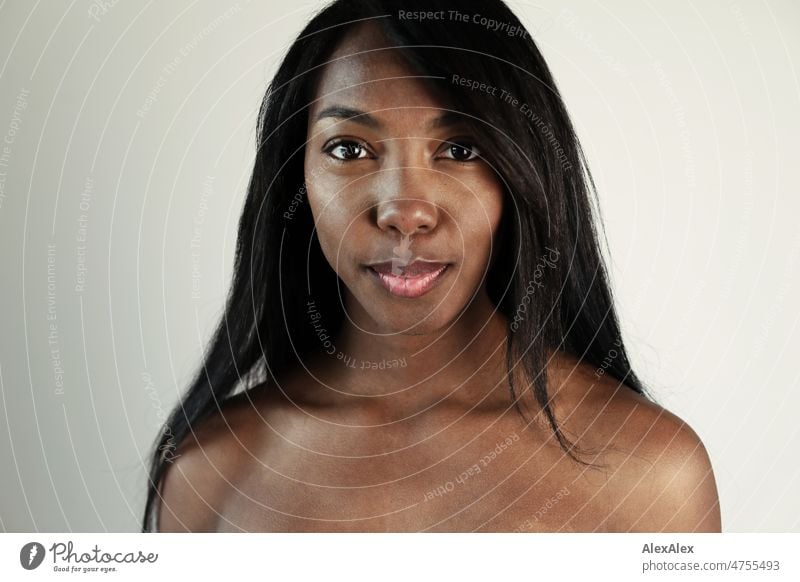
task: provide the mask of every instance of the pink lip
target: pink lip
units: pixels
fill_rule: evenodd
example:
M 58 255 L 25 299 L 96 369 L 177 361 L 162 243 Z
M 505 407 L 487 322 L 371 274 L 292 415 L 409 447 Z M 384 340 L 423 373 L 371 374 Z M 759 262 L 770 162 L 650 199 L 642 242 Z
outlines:
M 387 290 L 394 295 L 406 298 L 417 298 L 431 290 L 443 277 L 450 264 L 436 263 L 429 263 L 421 261 L 416 261 L 409 265 L 398 268 L 402 271 L 399 275 L 393 274 L 390 262 L 368 266 L 368 269 Z

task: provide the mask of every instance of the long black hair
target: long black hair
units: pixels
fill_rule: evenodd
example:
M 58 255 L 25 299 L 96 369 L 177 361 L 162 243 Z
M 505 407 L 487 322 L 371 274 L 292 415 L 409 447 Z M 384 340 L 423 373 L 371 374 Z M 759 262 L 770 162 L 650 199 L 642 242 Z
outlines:
M 292 44 L 271 83 L 260 107 L 257 131 L 257 153 L 239 225 L 233 279 L 223 315 L 194 380 L 166 422 L 152 453 L 142 531 L 156 531 L 160 482 L 169 461 L 169 447 L 181 441 L 240 388 L 245 390 L 260 384 L 275 390 L 274 381 L 320 344 L 317 332 L 307 321 L 307 300 L 313 294 L 316 309 L 325 315 L 326 327 L 334 336 L 344 317 L 337 290 L 337 277 L 321 252 L 304 188 L 304 152 L 307 130 L 307 116 L 322 69 L 341 39 L 357 25 L 368 21 L 380 26 L 394 51 L 398 51 L 449 108 L 464 115 L 481 143 L 481 151 L 505 186 L 500 248 L 486 280 L 490 298 L 509 321 L 507 359 L 511 397 L 520 412 L 513 381 L 515 369 L 520 372 L 563 450 L 581 463 L 553 414 L 545 373 L 548 349 L 563 350 L 592 365 L 635 392 L 646 393 L 631 368 L 621 337 L 593 217 L 594 185 L 572 124 L 550 72 L 533 39 L 512 11 L 500 0 L 480 1 L 478 11 L 466 11 L 463 4 L 445 0 L 337 0 L 318 12 Z

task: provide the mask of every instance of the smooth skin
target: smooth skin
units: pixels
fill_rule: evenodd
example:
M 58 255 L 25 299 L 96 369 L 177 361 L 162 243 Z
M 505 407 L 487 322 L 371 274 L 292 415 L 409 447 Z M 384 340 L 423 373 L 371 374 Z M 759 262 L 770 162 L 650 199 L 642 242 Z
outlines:
M 501 182 L 480 155 L 481 144 L 452 116 L 394 51 L 388 50 L 378 29 L 366 23 L 347 36 L 325 69 L 309 117 L 305 162 L 308 196 L 323 252 L 343 283 L 341 291 L 347 317 L 334 343 L 338 357 L 321 349 L 267 389 L 260 386 L 233 398 L 178 447 L 162 485 L 161 531 L 572 531 L 720 532 L 721 524 L 716 483 L 706 449 L 696 433 L 678 417 L 568 354 L 552 351 L 547 370 L 555 411 L 564 431 L 597 467 L 576 464 L 563 453 L 527 394 L 522 404 L 526 420 L 513 407 L 506 384 L 505 351 L 506 318 L 495 310 L 486 291 L 485 277 L 492 262 L 503 205 Z M 413 257 L 451 263 L 444 279 L 428 293 L 415 299 L 394 297 L 378 284 L 364 264 L 394 257 L 405 239 Z M 389 369 L 373 369 L 374 364 L 396 361 L 407 364 Z

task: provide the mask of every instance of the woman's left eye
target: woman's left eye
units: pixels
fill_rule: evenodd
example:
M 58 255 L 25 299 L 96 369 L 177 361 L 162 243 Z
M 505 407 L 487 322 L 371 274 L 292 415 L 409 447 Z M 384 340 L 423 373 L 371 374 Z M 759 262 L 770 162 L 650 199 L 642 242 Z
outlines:
M 445 153 L 449 156 L 446 158 L 464 162 L 476 160 L 480 157 L 480 150 L 471 142 L 467 140 L 452 139 L 445 143 Z

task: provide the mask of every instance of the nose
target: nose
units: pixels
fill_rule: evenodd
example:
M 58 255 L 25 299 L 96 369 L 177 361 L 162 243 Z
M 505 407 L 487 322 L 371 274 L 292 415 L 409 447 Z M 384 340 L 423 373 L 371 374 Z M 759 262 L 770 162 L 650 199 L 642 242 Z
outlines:
M 439 219 L 439 208 L 429 200 L 429 192 L 433 187 L 433 180 L 430 172 L 416 168 L 406 168 L 402 169 L 389 170 L 385 173 L 396 174 L 392 177 L 386 176 L 387 180 L 382 189 L 383 193 L 376 207 L 376 218 L 377 226 L 382 230 L 388 232 L 393 229 L 406 236 L 430 232 L 437 227 Z

